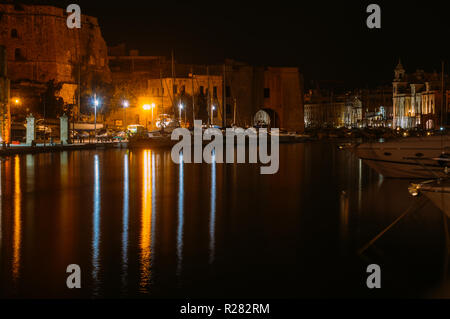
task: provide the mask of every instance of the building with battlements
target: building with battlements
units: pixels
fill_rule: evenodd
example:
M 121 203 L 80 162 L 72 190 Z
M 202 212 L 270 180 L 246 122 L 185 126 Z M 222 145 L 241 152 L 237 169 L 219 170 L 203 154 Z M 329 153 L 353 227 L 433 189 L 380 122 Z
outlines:
M 107 47 L 101 33 L 97 18 L 85 15 L 81 19 L 81 28 L 69 29 L 66 24 L 67 16 L 65 9 L 52 6 L 40 5 L 0 4 L 0 44 L 6 47 L 8 77 L 11 81 L 11 98 L 21 100 L 19 107 L 32 111 L 37 104 L 42 104 L 41 95 L 47 88 L 48 84 L 51 80 L 64 104 L 77 104 L 77 91 L 79 80 L 84 81 L 87 75 L 101 77 L 108 82 L 110 76 L 108 62 Z

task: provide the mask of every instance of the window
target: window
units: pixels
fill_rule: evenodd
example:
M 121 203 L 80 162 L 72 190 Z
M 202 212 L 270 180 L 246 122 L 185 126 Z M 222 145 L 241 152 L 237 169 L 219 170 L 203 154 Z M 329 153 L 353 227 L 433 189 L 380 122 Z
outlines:
M 22 57 L 21 49 L 17 48 L 16 47 L 15 52 L 14 57 L 15 55 L 15 60 L 19 60 L 23 58 Z
M 173 85 L 173 93 L 174 95 L 178 93 L 177 92 L 178 90 L 177 85 Z
M 270 98 L 270 88 L 264 88 L 264 98 Z
M 18 38 L 18 33 L 16 29 L 12 29 L 11 32 L 11 38 Z
M 204 87 L 202 86 L 199 87 L 200 95 L 202 95 L 203 97 L 204 93 Z
M 217 98 L 217 86 L 214 86 L 213 89 L 213 98 Z

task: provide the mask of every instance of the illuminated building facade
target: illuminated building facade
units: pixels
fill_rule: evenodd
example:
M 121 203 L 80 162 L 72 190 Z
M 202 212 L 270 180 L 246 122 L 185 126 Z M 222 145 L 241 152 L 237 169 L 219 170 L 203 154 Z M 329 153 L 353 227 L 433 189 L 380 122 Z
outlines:
M 441 75 L 436 72 L 432 73 L 427 73 L 422 70 L 418 70 L 414 73 L 407 75 L 403 66 L 400 61 L 394 71 L 393 92 L 393 127 L 407 129 L 413 128 L 434 129 L 441 125 L 442 101 L 442 82 Z M 446 89 L 445 94 L 447 97 L 450 91 Z M 449 107 L 444 106 L 444 113 Z

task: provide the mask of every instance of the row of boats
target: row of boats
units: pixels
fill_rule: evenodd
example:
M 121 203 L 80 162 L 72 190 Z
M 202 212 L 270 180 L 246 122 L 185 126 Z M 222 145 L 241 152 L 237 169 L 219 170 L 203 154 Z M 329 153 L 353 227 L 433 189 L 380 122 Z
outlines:
M 166 128 L 162 130 L 157 130 L 146 132 L 142 134 L 137 134 L 129 138 L 128 145 L 129 148 L 169 148 L 175 145 L 180 140 L 172 139 L 172 132 L 176 127 L 171 128 Z M 277 135 L 279 143 L 296 143 L 308 141 L 311 139 L 309 135 L 299 134 L 295 132 L 278 132 Z M 246 135 L 245 129 L 234 127 L 231 128 L 231 132 L 236 135 Z M 220 129 L 224 136 L 227 136 L 230 128 L 226 129 Z M 202 134 L 207 134 L 210 128 L 202 128 Z M 258 133 L 257 128 L 251 128 L 257 136 Z M 202 140 L 203 144 L 208 144 L 211 140 Z M 270 131 L 268 133 L 269 137 L 276 133 Z M 194 131 L 190 130 L 191 135 L 193 135 Z
M 422 194 L 425 196 L 450 217 L 450 179 L 448 175 L 450 163 L 450 136 L 444 135 L 439 135 L 435 136 L 415 137 L 402 138 L 384 142 L 376 142 L 346 145 L 340 147 L 350 151 L 365 162 L 365 163 L 384 177 L 391 178 L 401 178 L 414 180 L 409 187 L 409 191 L 412 196 L 418 196 Z

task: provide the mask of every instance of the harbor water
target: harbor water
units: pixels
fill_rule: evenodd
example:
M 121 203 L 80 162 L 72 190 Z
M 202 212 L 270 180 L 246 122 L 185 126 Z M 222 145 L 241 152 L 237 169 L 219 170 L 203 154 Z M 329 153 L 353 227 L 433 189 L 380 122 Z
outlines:
M 445 242 L 442 213 L 430 202 L 408 215 L 382 237 L 361 256 L 355 252 L 403 213 L 416 200 L 408 194 L 409 180 L 385 179 L 349 152 L 340 150 L 334 142 L 280 145 L 280 162 L 278 174 L 261 176 L 258 164 L 174 164 L 168 150 L 133 150 L 119 149 L 67 151 L 1 158 L 0 255 L 0 296 L 8 298 L 73 298 L 234 297 L 261 298 L 426 297 L 433 294 L 445 275 Z M 382 275 L 382 289 L 368 290 L 366 267 L 371 264 L 380 264 Z M 81 268 L 81 289 L 67 289 L 67 267 L 75 263 Z

